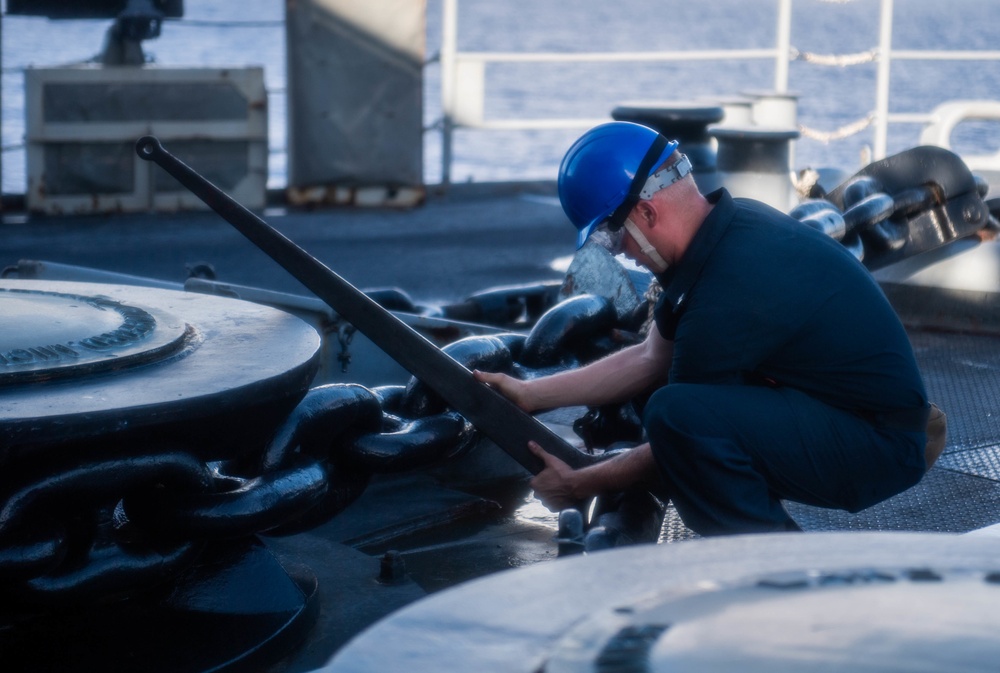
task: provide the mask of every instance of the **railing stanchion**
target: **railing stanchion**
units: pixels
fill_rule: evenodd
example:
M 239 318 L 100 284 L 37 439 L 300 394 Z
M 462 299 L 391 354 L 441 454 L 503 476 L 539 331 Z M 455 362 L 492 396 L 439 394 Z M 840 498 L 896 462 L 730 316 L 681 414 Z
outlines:
M 790 36 L 791 28 L 792 0 L 779 0 L 776 43 L 775 74 L 775 92 L 784 93 L 788 91 L 789 61 L 791 46 Z
M 442 167 L 441 184 L 446 187 L 451 183 L 452 143 L 454 126 L 453 122 L 456 103 L 456 90 L 455 83 L 458 18 L 458 0 L 443 0 L 442 7 L 441 81 L 441 103 L 443 116 L 441 125 L 442 141 Z
M 873 160 L 880 160 L 886 157 L 887 151 L 887 138 L 889 97 L 893 11 L 893 0 L 881 0 L 880 36 L 878 62 L 874 136 L 873 143 Z

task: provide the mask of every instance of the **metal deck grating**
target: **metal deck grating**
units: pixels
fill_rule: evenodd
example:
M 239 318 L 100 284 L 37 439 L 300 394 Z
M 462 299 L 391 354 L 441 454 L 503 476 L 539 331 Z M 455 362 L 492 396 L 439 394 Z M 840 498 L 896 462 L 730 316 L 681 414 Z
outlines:
M 965 532 L 1000 522 L 1000 341 L 999 337 L 911 330 L 910 337 L 931 399 L 948 414 L 948 440 L 944 455 L 920 483 L 903 493 L 856 514 L 787 502 L 789 513 L 806 531 L 861 530 Z M 660 542 L 671 542 L 698 537 L 684 525 L 671 505 L 661 530 Z
M 996 523 L 1000 518 L 1000 482 L 934 467 L 916 486 L 890 499 L 855 514 L 837 510 L 830 510 L 793 503 L 786 503 L 789 512 L 804 530 L 874 530 L 950 532 L 961 533 Z
M 995 446 L 1000 438 L 1000 338 L 994 337 L 935 332 L 910 332 L 911 339 L 930 398 L 948 414 L 948 445 L 945 453 Z
M 954 471 L 986 478 L 996 481 L 1000 481 L 1000 445 L 960 451 L 952 451 L 940 458 L 937 464 L 938 467 Z

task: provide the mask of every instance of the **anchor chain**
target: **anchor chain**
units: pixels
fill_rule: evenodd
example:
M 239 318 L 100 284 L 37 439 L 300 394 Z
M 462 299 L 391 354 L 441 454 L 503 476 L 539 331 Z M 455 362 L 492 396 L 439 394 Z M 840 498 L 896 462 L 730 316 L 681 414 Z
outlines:
M 312 388 L 260 448 L 241 453 L 240 459 L 209 460 L 178 444 L 154 444 L 130 450 L 87 451 L 88 461 L 64 459 L 7 464 L 0 492 L 0 595 L 12 603 L 35 607 L 89 604 L 117 600 L 161 585 L 191 566 L 208 543 L 260 534 L 289 536 L 329 521 L 363 493 L 373 475 L 421 469 L 458 458 L 477 446 L 478 431 L 421 382 L 413 378 L 408 384 L 369 388 L 356 384 L 329 384 Z M 638 340 L 639 325 L 621 323 L 607 298 L 583 294 L 557 304 L 542 315 L 529 332 L 467 337 L 449 344 L 443 350 L 465 366 L 527 378 L 578 366 Z M 596 418 L 614 417 L 619 426 L 628 415 L 604 409 Z M 584 429 L 587 438 L 609 436 L 605 428 Z
M 860 261 L 870 268 L 876 268 L 904 249 L 910 241 L 938 245 L 961 236 L 976 233 L 976 220 L 966 217 L 967 222 L 951 223 L 945 207 L 948 197 L 932 181 L 888 193 L 876 176 L 859 174 L 838 187 L 842 207 L 823 196 L 805 199 L 789 211 L 790 216 L 840 242 Z M 979 228 L 988 233 L 1000 231 L 1000 221 L 985 207 L 986 215 Z M 971 196 L 982 200 L 988 192 L 989 184 L 977 176 L 973 176 L 975 191 Z

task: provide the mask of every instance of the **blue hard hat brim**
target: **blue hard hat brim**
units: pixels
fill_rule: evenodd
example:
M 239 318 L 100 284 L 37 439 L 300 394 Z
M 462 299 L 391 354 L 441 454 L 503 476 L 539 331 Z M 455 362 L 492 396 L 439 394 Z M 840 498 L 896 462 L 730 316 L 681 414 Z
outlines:
M 578 250 L 583 247 L 593 231 L 601 222 L 594 222 L 578 231 L 577 243 L 576 248 Z

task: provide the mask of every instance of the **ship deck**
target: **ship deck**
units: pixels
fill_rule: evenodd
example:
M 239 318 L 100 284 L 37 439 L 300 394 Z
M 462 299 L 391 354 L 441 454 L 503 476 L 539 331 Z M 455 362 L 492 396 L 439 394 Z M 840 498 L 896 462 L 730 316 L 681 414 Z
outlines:
M 267 538 L 267 544 L 284 563 L 309 567 L 319 580 L 320 615 L 304 646 L 270 670 L 296 672 L 318 669 L 351 637 L 376 620 L 421 597 L 475 577 L 557 558 L 554 523 L 522 485 L 503 493 L 443 486 L 426 473 L 376 479 L 359 500 L 324 526 L 287 538 Z M 296 210 L 275 206 L 262 213 L 263 218 L 359 288 L 400 286 L 419 303 L 451 302 L 488 287 L 561 279 L 552 261 L 573 254 L 573 240 L 549 183 L 501 186 L 457 186 L 447 194 L 430 194 L 423 207 L 398 210 L 378 208 Z M 904 286 L 894 286 L 890 296 L 898 300 L 931 397 L 948 414 L 949 428 L 946 452 L 918 486 L 856 515 L 789 503 L 789 510 L 806 531 L 876 530 L 965 533 L 1000 523 L 1000 332 L 996 296 L 988 292 L 940 294 L 923 287 L 911 295 Z M 305 293 L 294 280 L 213 213 L 41 217 L 10 211 L 1 214 L 0 247 L 5 267 L 26 258 L 76 265 L 181 284 L 192 264 L 211 263 L 219 280 L 286 292 Z M 406 581 L 389 585 L 375 582 L 381 556 L 390 549 L 400 551 L 407 567 Z M 693 537 L 671 509 L 663 525 L 660 544 L 678 544 Z M 552 414 L 547 421 L 568 431 L 572 414 Z

